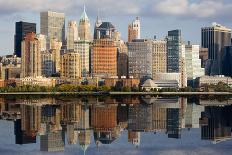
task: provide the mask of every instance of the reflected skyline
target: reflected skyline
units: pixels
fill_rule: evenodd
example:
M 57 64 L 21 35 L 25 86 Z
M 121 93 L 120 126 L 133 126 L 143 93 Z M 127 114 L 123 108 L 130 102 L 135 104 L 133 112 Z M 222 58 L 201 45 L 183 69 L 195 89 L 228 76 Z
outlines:
M 22 99 L 15 99 L 11 100 L 3 98 L 0 99 L 0 118 L 9 122 L 13 122 L 13 128 L 15 144 L 26 145 L 39 144 L 39 151 L 46 152 L 62 152 L 68 150 L 69 146 L 73 146 L 78 145 L 83 154 L 88 154 L 88 149 L 105 147 L 115 145 L 121 137 L 127 136 L 125 144 L 134 146 L 135 149 L 143 147 L 143 141 L 141 141 L 145 133 L 151 133 L 153 138 L 159 137 L 158 135 L 162 134 L 166 135 L 165 139 L 169 140 L 173 139 L 180 140 L 184 138 L 183 132 L 188 131 L 190 133 L 196 129 L 200 129 L 198 135 L 202 141 L 208 141 L 212 144 L 216 144 L 231 140 L 232 114 L 232 105 L 208 106 L 203 106 L 208 104 L 208 100 L 197 99 L 193 101 L 190 99 L 179 97 L 152 97 L 148 96 L 138 97 L 134 97 L 120 98 L 114 97 L 98 98 L 97 97 L 83 98 L 60 99 L 54 98 Z

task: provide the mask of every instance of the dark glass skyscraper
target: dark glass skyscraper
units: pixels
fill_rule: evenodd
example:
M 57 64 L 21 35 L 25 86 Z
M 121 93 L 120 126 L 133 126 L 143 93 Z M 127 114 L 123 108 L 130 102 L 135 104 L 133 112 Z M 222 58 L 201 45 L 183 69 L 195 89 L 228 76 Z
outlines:
M 21 22 L 16 22 L 15 26 L 15 30 L 14 45 L 14 54 L 18 56 L 19 57 L 21 57 L 21 43 L 27 33 L 32 32 L 36 33 L 36 25 L 35 23 L 31 23 L 25 22 L 19 21 Z
M 231 45 L 231 29 L 229 29 L 221 25 L 214 23 L 213 24 L 211 27 L 205 27 L 201 29 L 201 39 L 202 43 L 201 43 L 203 48 L 208 48 L 208 57 L 211 61 L 209 74 L 212 75 L 222 75 L 222 59 L 224 51 L 224 47 L 227 46 Z
M 182 43 L 181 36 L 181 30 L 171 30 L 173 31 L 168 31 L 167 44 L 167 72 L 172 73 L 181 71 L 180 70 L 180 63 L 179 63 L 181 52 L 181 47 Z

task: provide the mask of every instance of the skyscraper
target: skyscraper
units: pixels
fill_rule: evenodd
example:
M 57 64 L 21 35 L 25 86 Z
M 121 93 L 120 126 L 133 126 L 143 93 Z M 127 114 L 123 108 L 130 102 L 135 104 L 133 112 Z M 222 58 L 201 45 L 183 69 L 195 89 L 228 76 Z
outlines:
M 115 27 L 109 22 L 103 22 L 100 26 L 95 29 L 97 34 L 96 38 L 94 38 L 94 39 L 91 52 L 91 72 L 92 76 L 102 77 L 117 76 L 117 48 L 116 43 L 114 37 Z
M 68 25 L 67 36 L 67 49 L 74 49 L 74 41 L 75 43 L 78 39 L 78 32 L 77 23 L 74 21 L 69 21 Z
M 72 51 L 66 51 L 68 52 L 63 55 L 62 54 L 61 63 L 61 77 L 66 78 L 75 79 L 79 79 L 81 76 L 81 69 L 80 54 L 76 52 Z
M 152 76 L 154 80 L 156 76 L 156 75 L 160 73 L 166 73 L 167 69 L 167 48 L 166 44 L 167 45 L 166 41 L 162 40 L 154 40 L 152 43 Z
M 204 68 L 201 68 L 201 59 L 199 57 L 199 53 L 200 49 L 199 45 L 191 45 L 189 41 L 188 45 L 185 45 L 185 55 L 186 67 L 187 79 L 189 84 L 193 85 L 194 80 L 198 77 L 204 76 L 205 75 L 205 71 Z
M 114 41 L 110 39 L 95 39 L 93 43 L 92 49 L 91 52 L 91 72 L 92 76 L 97 77 L 104 77 L 117 76 L 117 49 L 116 45 Z
M 152 40 L 142 39 L 139 39 L 135 40 L 131 41 L 133 42 L 128 42 L 128 46 L 129 64 L 129 76 L 133 76 L 133 77 L 142 79 L 143 78 L 148 77 L 148 78 L 152 77 Z
M 90 43 L 92 43 L 88 40 L 79 40 L 76 42 L 74 42 L 74 50 L 78 52 L 80 54 L 81 62 L 81 73 L 83 77 L 85 77 L 89 75 L 90 69 Z
M 40 51 L 41 53 L 40 47 L 40 43 L 38 39 L 36 38 L 36 34 L 32 32 L 33 33 L 27 33 L 26 36 L 22 42 L 22 57 L 21 72 L 21 76 L 22 78 L 27 77 L 34 77 L 41 76 L 41 58 Z
M 185 47 L 182 42 L 181 31 L 182 30 L 171 30 L 173 31 L 168 31 L 167 44 L 167 72 L 170 73 L 181 73 L 181 87 L 186 87 L 187 85 L 186 69 L 185 54 Z
M 209 59 L 211 59 L 212 60 L 210 66 L 210 75 L 221 75 L 222 73 L 222 64 L 223 50 L 225 46 L 230 46 L 231 44 L 231 29 L 226 28 L 226 27 L 216 23 L 213 23 L 211 27 L 203 27 L 201 30 L 201 44 L 203 48 L 208 48 L 209 55 L 208 53 Z
M 40 15 L 40 30 L 41 34 L 46 35 L 47 37 L 47 45 L 48 49 L 50 45 L 50 40 L 52 39 L 56 39 L 60 42 L 64 43 L 65 41 L 65 15 L 64 13 L 60 13 L 48 11 L 46 12 L 41 12 Z
M 79 23 L 78 33 L 80 40 L 86 40 L 91 41 L 92 39 L 92 37 L 90 27 L 90 21 L 86 13 L 85 7 L 84 6 L 84 10 L 81 16 Z
M 130 24 L 129 23 L 128 30 L 128 42 L 130 42 L 134 39 L 140 39 L 140 21 L 139 17 L 135 17 L 137 18 Z
M 21 52 L 22 54 L 21 47 L 21 43 L 27 33 L 32 32 L 36 33 L 36 25 L 35 23 L 31 23 L 25 22 L 19 21 L 21 22 L 16 22 L 15 27 L 14 45 L 14 54 L 18 56 L 19 57 L 21 57 Z
M 172 72 L 179 72 L 180 70 L 180 56 L 182 51 L 180 50 L 182 49 L 181 30 L 174 30 L 172 31 L 168 31 L 167 44 L 167 71 L 171 73 Z

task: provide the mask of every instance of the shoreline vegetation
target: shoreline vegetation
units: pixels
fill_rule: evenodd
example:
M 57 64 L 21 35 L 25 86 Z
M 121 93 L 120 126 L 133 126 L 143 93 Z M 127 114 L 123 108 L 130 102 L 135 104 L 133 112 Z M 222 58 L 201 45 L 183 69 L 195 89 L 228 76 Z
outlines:
M 201 88 L 202 89 L 189 87 L 177 89 L 170 88 L 160 89 L 151 89 L 150 91 L 146 91 L 146 90 L 139 87 L 109 87 L 104 85 L 98 87 L 90 85 L 80 85 L 66 84 L 58 85 L 54 87 L 47 87 L 35 85 L 35 86 L 28 85 L 20 86 L 9 86 L 0 88 L 0 95 L 34 95 L 89 95 L 232 95 L 232 88 L 223 83 L 219 83 L 216 85 L 205 85 Z

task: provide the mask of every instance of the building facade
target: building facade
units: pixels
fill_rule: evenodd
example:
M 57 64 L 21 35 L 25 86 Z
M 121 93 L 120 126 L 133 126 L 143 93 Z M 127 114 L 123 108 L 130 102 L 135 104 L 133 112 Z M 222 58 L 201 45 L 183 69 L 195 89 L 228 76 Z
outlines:
M 91 72 L 92 76 L 97 77 L 102 77 L 117 76 L 117 48 L 115 42 L 111 39 L 95 39 L 93 43 L 92 49 L 91 52 Z
M 40 43 L 38 39 L 36 38 L 36 34 L 32 32 L 33 33 L 27 33 L 26 36 L 22 42 L 22 57 L 21 72 L 21 76 L 19 76 L 23 78 L 26 77 L 34 77 L 41 76 L 41 58 L 40 51 L 41 53 L 40 47 Z
M 231 44 L 231 29 L 226 28 L 226 27 L 216 23 L 213 23 L 212 26 L 208 27 L 203 27 L 201 30 L 201 44 L 203 48 L 208 48 L 208 57 L 211 61 L 212 59 L 210 66 L 210 71 L 209 75 L 222 75 L 222 63 L 223 51 L 225 46 L 230 46 Z
M 62 78 L 79 79 L 81 76 L 81 67 L 80 54 L 76 52 L 72 51 L 66 51 L 68 52 L 63 55 L 62 54 L 61 61 L 61 76 Z
M 128 42 L 132 42 L 132 40 L 136 39 L 140 39 L 140 28 L 141 30 L 140 25 L 140 21 L 139 17 L 136 17 L 136 18 L 132 23 L 128 25 Z
M 139 78 L 141 79 L 145 77 L 152 77 L 152 41 L 150 40 L 143 39 L 140 39 L 136 40 L 131 41 L 133 42 L 128 42 L 128 46 L 129 64 L 129 76 L 133 76 L 135 78 Z
M 86 40 L 91 41 L 92 39 L 90 24 L 90 21 L 86 13 L 85 7 L 84 6 L 84 10 L 82 14 L 79 22 L 78 35 L 81 41 L 82 40 Z
M 41 34 L 46 35 L 47 37 L 47 45 L 48 49 L 50 45 L 50 40 L 52 39 L 56 39 L 64 44 L 65 40 L 65 15 L 66 14 L 62 13 L 48 11 L 46 12 L 41 12 L 40 15 L 40 30 Z
M 78 39 L 78 30 L 77 23 L 74 21 L 69 21 L 68 23 L 67 38 L 67 49 L 74 49 L 74 41 L 75 43 Z
M 14 44 L 14 54 L 18 56 L 19 57 L 21 57 L 22 50 L 21 47 L 21 43 L 26 35 L 28 33 L 32 32 L 36 33 L 36 23 L 31 23 L 25 22 L 19 21 L 21 22 L 16 22 L 15 25 L 15 29 Z
M 199 59 L 199 52 L 200 48 L 199 45 L 192 45 L 191 46 L 190 41 L 188 45 L 185 45 L 185 55 L 186 67 L 187 79 L 189 83 L 189 84 L 193 84 L 193 80 L 194 80 L 198 77 L 204 76 L 205 75 L 205 71 L 204 68 L 201 68 L 201 59 Z
M 74 50 L 78 52 L 80 54 L 81 60 L 81 66 L 82 70 L 81 70 L 83 78 L 84 77 L 89 76 L 90 70 L 90 46 L 91 42 L 87 40 L 80 40 L 74 43 Z
M 167 46 L 166 41 L 158 40 L 154 40 L 152 43 L 152 78 L 155 78 L 157 74 L 161 73 L 165 73 L 167 70 Z

